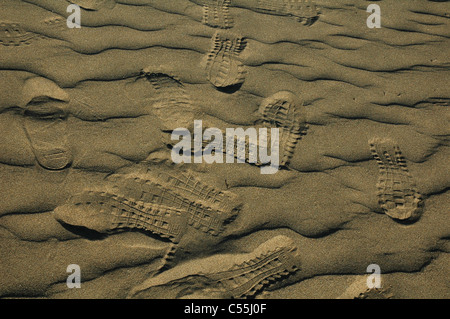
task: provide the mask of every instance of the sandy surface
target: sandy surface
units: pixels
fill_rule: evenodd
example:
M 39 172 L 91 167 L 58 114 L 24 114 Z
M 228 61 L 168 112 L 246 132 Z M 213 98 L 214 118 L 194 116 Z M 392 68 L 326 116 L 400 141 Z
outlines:
M 381 28 L 369 29 L 366 25 L 368 0 L 318 0 L 295 11 L 281 7 L 282 1 L 144 0 L 0 0 L 0 297 L 91 298 L 182 298 L 207 296 L 221 298 L 450 298 L 450 248 L 449 195 L 450 7 L 448 1 L 402 0 L 375 1 L 382 8 Z M 274 175 L 262 175 L 260 166 L 247 163 L 172 164 L 170 132 L 179 127 L 193 128 L 194 120 L 203 120 L 203 128 L 278 127 L 282 133 L 283 167 Z M 379 264 L 383 287 L 378 291 L 367 291 L 367 266 Z M 72 3 L 81 5 L 81 29 L 66 27 L 67 6 Z M 81 268 L 81 289 L 68 289 L 66 282 L 70 263 Z M 286 114 L 270 114 L 280 104 L 287 108 Z

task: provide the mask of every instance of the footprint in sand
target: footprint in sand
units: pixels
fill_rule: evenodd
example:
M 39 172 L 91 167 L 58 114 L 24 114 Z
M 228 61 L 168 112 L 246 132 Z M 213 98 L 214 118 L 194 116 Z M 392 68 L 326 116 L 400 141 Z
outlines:
M 188 262 L 154 277 L 133 289 L 129 296 L 131 298 L 199 298 L 205 297 L 228 298 L 246 298 L 251 297 L 277 282 L 281 281 L 297 271 L 299 267 L 298 251 L 296 246 L 290 238 L 285 236 L 277 236 L 263 243 L 252 252 L 247 254 L 216 255 Z
M 64 103 L 69 101 L 69 96 L 53 82 L 44 78 L 36 77 L 26 81 L 23 88 L 20 106 L 24 111 L 23 125 L 37 162 L 43 167 L 50 170 L 60 170 L 69 166 L 72 162 L 72 154 L 67 141 L 67 125 L 65 117 Z
M 300 102 L 296 95 L 287 91 L 281 91 L 263 100 L 260 106 L 259 111 L 262 122 L 256 125 L 257 128 L 280 128 L 279 137 L 280 166 L 287 166 L 294 153 L 295 148 L 302 135 L 305 135 L 308 128 L 306 123 L 305 114 L 299 112 Z M 246 162 L 259 166 L 263 165 L 257 157 L 258 149 L 260 145 L 265 146 L 270 146 L 272 141 L 271 132 L 269 129 L 265 142 L 261 136 L 255 142 L 247 138 L 243 143 L 239 143 L 238 137 L 234 137 L 234 148 L 229 152 L 235 157 Z M 203 151 L 208 150 L 210 144 L 210 140 L 203 140 Z M 223 153 L 228 152 L 226 138 L 220 148 Z M 244 154 L 239 157 L 238 154 Z
M 4 22 L 0 22 L 0 44 L 4 46 L 17 46 L 28 45 L 32 42 L 38 39 L 42 39 L 44 37 L 35 33 L 26 31 L 20 24 L 16 23 Z
M 212 39 L 212 47 L 210 52 L 208 53 L 206 61 L 206 72 L 208 80 L 216 87 L 223 88 L 234 86 L 241 84 L 245 81 L 245 71 L 243 63 L 239 59 L 239 55 L 246 48 L 246 43 L 242 37 L 229 31 L 220 30 L 215 33 Z
M 153 203 L 147 203 L 105 192 L 97 191 L 86 191 L 82 193 L 72 196 L 69 202 L 55 209 L 54 214 L 55 218 L 63 223 L 75 226 L 81 226 L 102 233 L 113 233 L 125 229 L 141 229 L 163 238 L 169 239 L 173 242 L 178 242 L 186 227 L 186 216 L 181 210 Z
M 304 25 L 311 26 L 319 17 L 320 10 L 313 1 L 309 0 L 257 0 L 256 10 L 261 12 L 270 14 L 286 16 L 292 16 L 296 18 L 296 20 Z
M 163 131 L 171 131 L 181 127 L 190 127 L 194 121 L 194 110 L 189 96 L 186 91 L 185 86 L 180 79 L 172 75 L 167 74 L 162 71 L 154 69 L 146 68 L 142 72 L 145 77 L 152 85 L 156 92 L 156 96 L 153 100 L 152 109 L 155 114 L 161 121 Z
M 211 236 L 217 236 L 223 232 L 224 224 L 238 213 L 241 203 L 235 194 L 218 189 L 205 183 L 190 173 L 179 170 L 170 170 L 155 166 L 150 168 L 143 166 L 135 168 L 131 173 L 111 175 L 100 189 L 90 189 L 71 197 L 66 203 L 55 210 L 55 218 L 63 223 L 84 227 L 104 233 L 111 233 L 119 229 L 141 229 L 148 231 L 164 238 L 169 238 L 175 242 L 179 241 L 187 226 L 191 227 Z
M 202 23 L 209 26 L 219 28 L 225 29 L 233 27 L 233 20 L 229 12 L 229 7 L 231 3 L 231 0 L 203 0 L 203 16 Z
M 416 187 L 413 179 L 409 172 L 405 161 L 397 143 L 390 139 L 382 139 L 376 138 L 369 141 L 370 148 L 373 156 L 377 162 L 379 167 L 379 178 L 377 183 L 379 203 L 387 215 L 394 219 L 403 220 L 414 220 L 418 218 L 422 211 L 421 206 L 422 199 L 420 194 L 416 191 Z
M 155 165 L 151 167 L 145 166 L 134 167 L 133 171 L 120 173 L 109 176 L 99 187 L 93 187 L 70 197 L 66 202 L 55 209 L 53 215 L 56 220 L 63 224 L 82 227 L 104 234 L 112 234 L 122 231 L 140 230 L 157 237 L 168 240 L 173 244 L 170 253 L 165 257 L 164 266 L 172 262 L 179 247 L 183 252 L 190 249 L 192 243 L 201 248 L 207 240 L 215 241 L 223 232 L 226 226 L 236 218 L 241 206 L 241 202 L 235 194 L 219 189 L 207 184 L 191 173 Z
M 301 103 L 296 95 L 287 91 L 280 91 L 262 101 L 259 110 L 263 120 L 263 124 L 267 127 L 271 127 L 280 128 L 280 166 L 286 166 L 293 155 L 297 143 L 303 134 L 304 135 L 307 129 L 306 120 L 303 113 L 300 112 Z

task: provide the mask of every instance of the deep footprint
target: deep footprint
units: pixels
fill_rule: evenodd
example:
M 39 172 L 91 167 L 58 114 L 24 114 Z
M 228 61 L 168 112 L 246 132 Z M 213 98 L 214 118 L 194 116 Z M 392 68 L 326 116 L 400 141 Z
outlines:
M 151 170 L 143 167 L 134 169 L 132 173 L 110 175 L 100 188 L 89 189 L 73 196 L 64 204 L 55 209 L 54 217 L 62 223 L 74 226 L 81 226 L 102 233 L 113 233 L 117 231 L 126 229 L 131 230 L 135 229 L 147 231 L 162 238 L 167 238 L 175 243 L 179 242 L 187 230 L 193 230 L 196 237 L 199 231 L 211 237 L 216 237 L 224 231 L 225 225 L 233 220 L 239 212 L 240 204 L 235 195 L 215 188 L 208 185 L 191 175 L 177 170 L 168 172 L 155 166 Z
M 65 119 L 40 119 L 29 117 L 24 118 L 24 126 L 37 162 L 43 167 L 50 170 L 60 170 L 69 166 L 72 161 L 72 154 L 68 146 L 68 143 L 66 137 L 66 124 Z
M 223 232 L 225 223 L 235 218 L 239 211 L 240 207 L 240 202 L 235 194 L 217 189 L 201 181 L 191 174 L 175 170 L 170 172 L 159 168 L 154 167 L 149 170 L 138 171 L 128 174 L 122 174 L 112 175 L 108 180 L 113 183 L 112 191 L 120 193 L 127 197 L 136 199 L 143 202 L 157 204 L 175 208 L 185 212 L 188 217 L 187 221 L 188 225 L 205 233 L 210 235 L 217 236 Z
M 231 32 L 222 30 L 216 32 L 212 40 L 212 48 L 207 57 L 206 71 L 208 80 L 216 87 L 223 88 L 234 86 L 241 84 L 245 81 L 245 71 L 243 63 L 239 59 L 239 55 L 246 48 L 246 43 L 242 37 Z
M 175 243 L 179 241 L 186 229 L 186 216 L 185 212 L 166 206 L 127 199 L 124 197 L 111 194 L 105 192 L 91 191 L 87 191 L 71 197 L 68 203 L 55 209 L 54 214 L 55 219 L 65 224 L 84 227 L 102 233 L 113 233 L 120 230 L 144 230 L 160 237 L 168 239 Z
M 405 161 L 398 145 L 393 141 L 389 139 L 380 139 L 376 138 L 369 141 L 370 148 L 373 156 L 377 162 L 379 167 L 379 177 L 377 185 L 379 203 L 386 214 L 392 218 L 400 220 L 414 220 L 418 218 L 422 211 L 421 205 L 422 199 L 420 194 L 416 191 L 416 187 L 414 181 L 409 172 Z

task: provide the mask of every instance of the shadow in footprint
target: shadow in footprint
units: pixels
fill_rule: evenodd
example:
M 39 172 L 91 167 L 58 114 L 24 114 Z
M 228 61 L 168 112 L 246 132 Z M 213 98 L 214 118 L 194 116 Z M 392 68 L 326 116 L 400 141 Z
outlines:
M 216 89 L 221 92 L 224 93 L 228 94 L 232 94 L 240 90 L 243 84 L 244 83 L 240 83 L 226 87 L 217 87 Z
M 100 240 L 104 239 L 109 235 L 100 233 L 94 230 L 89 229 L 85 227 L 81 226 L 70 225 L 62 222 L 60 222 L 63 228 L 72 233 L 80 236 L 87 239 L 92 240 Z

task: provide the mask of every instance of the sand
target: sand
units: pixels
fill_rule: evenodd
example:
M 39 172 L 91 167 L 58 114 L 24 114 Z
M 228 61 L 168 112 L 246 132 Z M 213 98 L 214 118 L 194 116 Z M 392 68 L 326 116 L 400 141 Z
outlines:
M 0 297 L 5 298 L 269 298 L 449 298 L 450 181 L 449 158 L 450 4 L 446 1 L 404 0 L 375 1 L 381 8 L 381 28 L 367 28 L 369 2 L 360 0 L 298 0 L 293 8 L 283 7 L 283 1 L 241 0 L 0 0 Z M 203 120 L 203 128 L 279 128 L 281 133 L 280 171 L 267 175 L 261 174 L 261 163 L 173 163 L 171 132 L 180 126 L 192 130 L 195 120 Z M 381 289 L 367 288 L 367 267 L 373 263 L 381 267 Z M 81 6 L 81 28 L 69 29 L 66 24 L 68 4 Z M 80 265 L 82 289 L 67 288 L 68 265 Z

